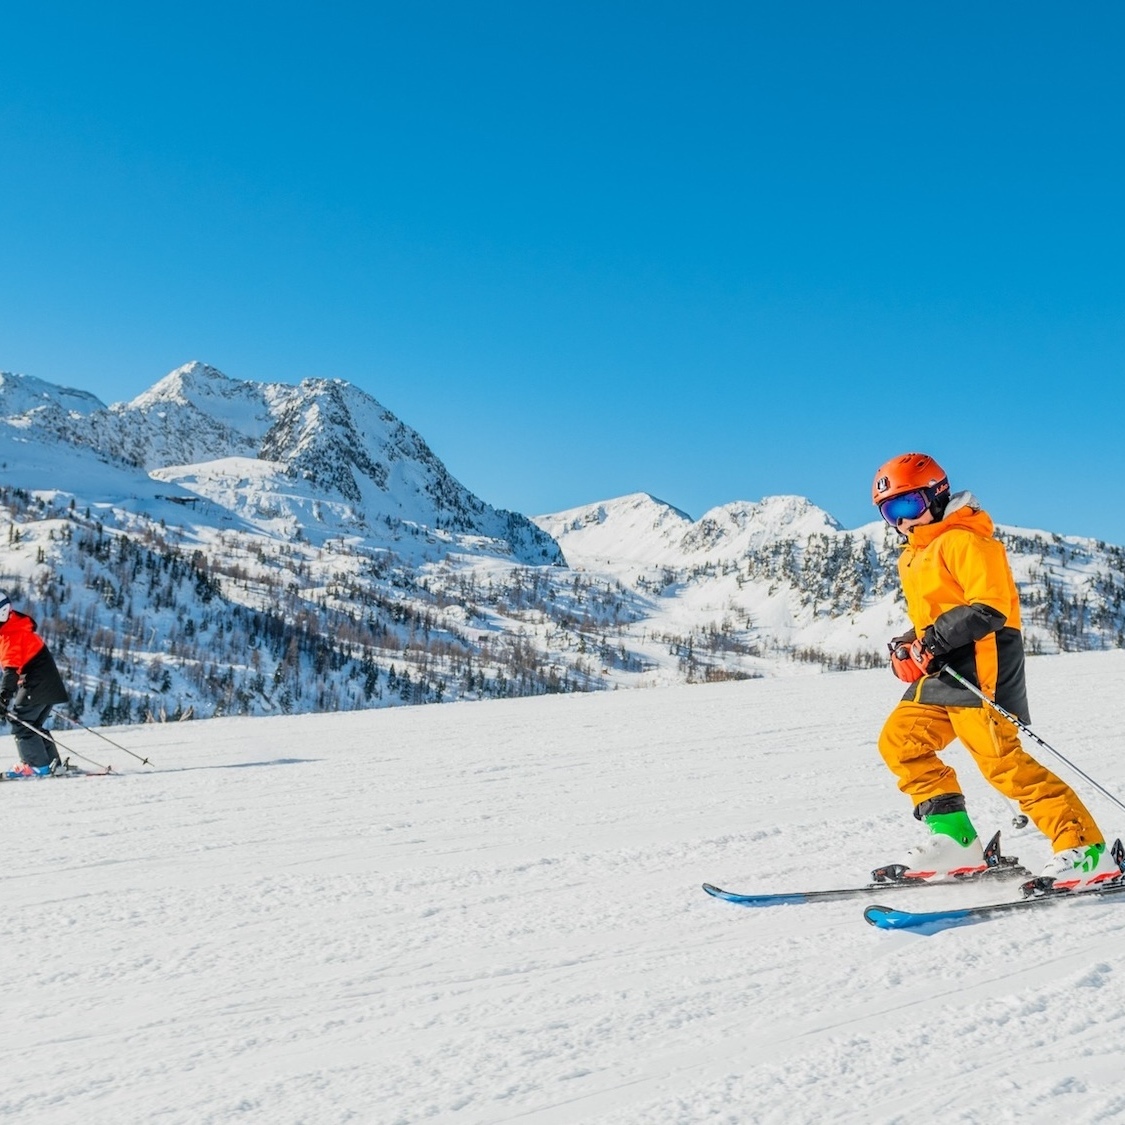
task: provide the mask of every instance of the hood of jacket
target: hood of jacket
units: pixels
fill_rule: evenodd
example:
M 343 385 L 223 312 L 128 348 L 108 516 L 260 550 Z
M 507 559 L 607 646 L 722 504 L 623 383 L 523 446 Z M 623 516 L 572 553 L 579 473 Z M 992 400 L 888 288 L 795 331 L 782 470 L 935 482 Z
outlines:
M 992 538 L 995 528 L 992 519 L 982 508 L 979 501 L 969 490 L 953 494 L 941 521 L 916 526 L 907 531 L 904 546 L 919 548 L 928 545 L 945 532 L 955 528 L 962 528 L 973 532 L 985 538 Z

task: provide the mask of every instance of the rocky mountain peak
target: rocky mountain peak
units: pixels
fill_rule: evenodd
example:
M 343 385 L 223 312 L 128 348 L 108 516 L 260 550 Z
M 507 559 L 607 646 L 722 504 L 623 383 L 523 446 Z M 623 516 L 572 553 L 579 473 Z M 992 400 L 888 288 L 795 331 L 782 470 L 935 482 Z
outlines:
M 237 394 L 243 385 L 231 379 L 216 368 L 199 361 L 192 361 L 170 372 L 150 388 L 126 405 L 131 409 L 144 409 L 156 403 L 172 403 L 180 405 L 192 405 L 205 410 L 213 400 L 228 397 L 232 392 Z
M 39 419 L 73 415 L 83 416 L 99 409 L 104 409 L 104 404 L 92 394 L 73 388 L 55 385 L 31 376 L 16 373 L 0 372 L 0 416 L 11 419 L 21 418 L 29 422 Z
M 490 541 L 528 563 L 559 562 L 562 556 L 552 539 L 521 515 L 494 509 L 452 477 L 421 436 L 365 392 L 341 379 L 309 378 L 297 385 L 238 380 L 207 364 L 195 360 L 172 371 L 131 401 L 106 407 L 94 397 L 21 376 L 5 376 L 0 385 L 0 404 L 11 423 L 16 417 L 43 439 L 90 450 L 99 458 L 178 486 L 253 526 L 266 511 L 268 526 L 318 537 L 342 533 L 396 537 L 398 525 L 442 530 Z M 251 472 L 248 460 L 260 462 Z

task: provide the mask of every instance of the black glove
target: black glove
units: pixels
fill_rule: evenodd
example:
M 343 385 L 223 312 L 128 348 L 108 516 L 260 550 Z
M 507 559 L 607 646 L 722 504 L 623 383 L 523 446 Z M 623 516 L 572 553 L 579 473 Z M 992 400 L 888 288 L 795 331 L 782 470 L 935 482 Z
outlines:
M 6 717 L 11 699 L 10 695 L 5 694 L 0 696 L 0 714 L 2 714 Z

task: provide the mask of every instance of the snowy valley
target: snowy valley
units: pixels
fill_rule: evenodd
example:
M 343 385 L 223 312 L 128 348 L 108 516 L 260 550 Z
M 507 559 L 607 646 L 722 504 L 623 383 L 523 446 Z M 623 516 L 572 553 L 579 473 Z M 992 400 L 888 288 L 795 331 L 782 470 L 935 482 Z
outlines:
M 645 493 L 533 518 L 493 508 L 453 478 L 420 436 L 364 392 L 339 381 L 316 379 L 294 385 L 240 381 L 197 362 L 173 371 L 131 402 L 106 406 L 89 394 L 18 375 L 0 375 L 0 513 L 8 527 L 0 581 L 37 616 L 74 690 L 73 715 L 86 721 L 117 723 L 197 716 L 286 714 L 777 676 L 882 665 L 885 639 L 901 628 L 892 536 L 878 521 L 850 531 L 802 497 L 782 496 L 724 505 L 696 519 Z M 1027 647 L 1035 653 L 1119 647 L 1125 637 L 1125 550 L 1091 540 L 1002 527 L 1024 597 Z
M 3 940 L 9 954 L 0 1024 L 5 1053 L 0 1118 L 24 1125 L 155 1123 L 170 1125 L 524 1125 L 905 1125 L 923 1122 L 1041 1125 L 1125 1121 L 1120 1039 L 1125 1023 L 1125 903 L 1072 902 L 931 935 L 880 932 L 863 922 L 864 900 L 749 910 L 713 900 L 699 884 L 778 891 L 864 881 L 873 866 L 899 856 L 920 830 L 874 749 L 876 732 L 901 690 L 886 669 L 743 682 L 323 715 L 225 719 L 113 729 L 112 738 L 151 757 L 151 770 L 80 731 L 67 741 L 93 758 L 106 754 L 121 776 L 0 784 L 6 839 L 42 842 L 3 869 Z M 1035 729 L 1120 794 L 1125 652 L 1048 656 L 1028 664 Z M 1037 867 L 1050 849 L 1034 829 L 1012 830 L 1009 808 L 955 746 L 944 757 L 958 769 L 977 823 L 1002 830 L 1006 851 Z M 955 886 L 900 893 L 945 906 L 1004 899 L 1010 887 Z M 1125 829 L 1112 805 L 1079 785 L 1107 832 Z

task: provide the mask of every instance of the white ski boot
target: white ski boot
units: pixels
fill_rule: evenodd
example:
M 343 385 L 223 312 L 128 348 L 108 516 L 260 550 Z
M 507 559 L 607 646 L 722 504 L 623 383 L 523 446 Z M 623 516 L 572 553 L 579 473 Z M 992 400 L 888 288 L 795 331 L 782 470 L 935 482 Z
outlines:
M 1116 860 L 1104 843 L 1065 849 L 1054 854 L 1035 882 L 1038 889 L 1052 892 L 1082 890 L 1115 881 L 1123 876 Z
M 926 881 L 956 880 L 983 871 L 986 866 L 983 849 L 980 838 L 976 836 L 967 844 L 942 833 L 933 833 L 927 838 L 909 849 L 904 857 L 905 878 Z

